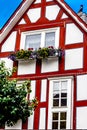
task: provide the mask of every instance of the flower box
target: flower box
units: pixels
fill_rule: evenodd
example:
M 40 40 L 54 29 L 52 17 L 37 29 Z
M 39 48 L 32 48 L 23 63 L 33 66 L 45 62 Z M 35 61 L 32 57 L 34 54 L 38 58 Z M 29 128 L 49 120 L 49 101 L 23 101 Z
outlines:
M 39 60 L 51 58 L 58 57 L 60 60 L 64 55 L 64 50 L 60 49 L 56 49 L 51 46 L 52 47 L 39 48 L 38 50 L 34 50 L 29 48 L 28 50 L 24 50 L 22 49 L 17 51 L 10 54 L 8 58 L 9 58 L 14 61 L 22 61 L 35 60 L 33 59 Z

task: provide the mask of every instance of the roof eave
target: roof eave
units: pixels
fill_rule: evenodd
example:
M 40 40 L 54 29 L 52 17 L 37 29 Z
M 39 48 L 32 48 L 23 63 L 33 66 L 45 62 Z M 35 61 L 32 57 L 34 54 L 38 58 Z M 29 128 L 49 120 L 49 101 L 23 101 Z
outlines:
M 26 0 L 26 2 L 25 0 L 19 9 L 15 14 L 14 16 L 6 26 L 3 30 L 0 35 L 0 43 L 1 43 L 12 29 L 16 24 L 22 16 L 30 6 L 33 2 L 35 0 Z
M 68 14 L 74 19 L 77 24 L 79 24 L 82 29 L 86 32 L 87 32 L 87 28 L 86 24 L 82 21 L 82 22 L 78 19 L 81 19 L 71 10 L 70 10 L 68 6 L 64 1 L 60 0 L 56 0 L 61 6 L 61 7 L 65 9 Z M 72 14 L 72 12 L 73 12 L 73 13 Z

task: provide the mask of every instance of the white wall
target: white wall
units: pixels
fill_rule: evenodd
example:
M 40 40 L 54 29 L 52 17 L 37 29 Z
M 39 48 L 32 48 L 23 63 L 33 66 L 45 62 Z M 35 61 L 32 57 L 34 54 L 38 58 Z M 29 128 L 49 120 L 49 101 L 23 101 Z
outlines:
M 31 99 L 35 98 L 36 86 L 36 81 L 34 80 L 32 81 L 31 82 L 31 88 L 32 92 L 30 94 L 30 98 L 28 99 L 33 100 Z M 34 111 L 33 114 L 29 117 L 28 118 L 28 129 L 32 129 L 33 130 L 34 120 Z
M 83 34 L 76 25 L 72 23 L 73 24 L 67 24 L 66 27 L 66 38 L 65 42 L 66 46 L 68 44 L 78 43 L 83 42 Z
M 76 129 L 84 129 L 82 130 L 87 129 L 87 107 L 78 107 L 76 110 Z
M 40 130 L 45 130 L 46 126 L 46 108 L 40 108 L 40 114 L 39 127 Z
M 10 127 L 9 127 L 5 125 L 5 130 L 21 130 L 22 128 L 22 121 L 20 119 L 14 126 Z
M 14 51 L 16 42 L 16 36 L 17 32 L 15 31 L 13 32 L 12 32 L 5 42 L 4 42 L 2 46 L 1 51 L 2 52 Z
M 40 98 L 41 102 L 46 102 L 46 98 L 47 88 L 47 80 L 45 79 L 43 80 L 41 80 L 41 100 Z
M 54 72 L 59 70 L 59 67 L 58 58 L 50 58 L 52 59 L 44 60 L 42 61 L 41 72 L 41 73 L 50 72 Z
M 55 20 L 59 12 L 60 8 L 56 5 L 51 5 L 53 6 L 46 6 L 46 18 L 49 20 Z
M 5 65 L 7 68 L 12 70 L 13 68 L 13 61 L 9 59 L 8 58 L 8 57 L 4 58 L 0 58 L 0 61 L 4 61 L 5 63 Z
M 83 75 L 78 75 L 77 78 L 77 100 L 87 100 L 87 74 Z
M 83 48 L 78 48 L 76 49 L 71 49 L 65 50 L 65 70 L 74 69 L 83 68 Z
M 36 8 L 34 9 L 29 9 L 29 12 L 28 10 L 27 14 L 33 24 L 34 23 L 40 18 L 41 11 L 41 8 Z
M 18 75 L 30 74 L 34 74 L 36 71 L 36 61 L 35 60 L 31 60 L 25 61 L 27 60 L 23 61 L 19 61 L 18 64 Z

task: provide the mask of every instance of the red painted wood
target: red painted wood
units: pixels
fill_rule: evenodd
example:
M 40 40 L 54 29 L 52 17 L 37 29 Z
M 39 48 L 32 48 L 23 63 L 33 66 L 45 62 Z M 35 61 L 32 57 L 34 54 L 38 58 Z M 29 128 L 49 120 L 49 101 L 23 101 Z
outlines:
M 24 123 L 22 123 L 22 128 L 23 130 L 27 130 L 28 128 L 28 118 L 27 121 Z
M 39 116 L 40 110 L 39 104 L 34 113 L 34 129 L 39 129 L 39 120 L 40 114 Z M 36 95 L 35 95 L 37 98 L 40 103 L 40 99 L 41 87 L 41 82 L 42 81 L 38 80 L 36 82 Z
M 30 9 L 39 8 L 41 8 L 41 18 L 35 23 L 31 23 L 30 19 L 28 18 L 27 11 L 23 16 L 23 17 L 26 22 L 27 23 L 23 25 L 16 25 L 12 31 L 17 31 L 16 43 L 15 50 L 17 50 L 20 48 L 20 44 L 21 34 L 23 32 L 29 31 L 49 28 L 60 27 L 60 36 L 59 47 L 63 48 L 64 49 L 70 49 L 79 48 L 83 47 L 84 51 L 84 65 L 83 63 L 84 68 L 80 68 L 72 70 L 64 70 L 65 64 L 65 60 L 63 56 L 63 59 L 60 61 L 59 66 L 59 70 L 55 72 L 53 72 L 41 73 L 41 66 L 42 62 L 40 61 L 38 62 L 37 60 L 36 65 L 36 70 L 35 74 L 17 75 L 17 71 L 13 76 L 12 79 L 15 78 L 22 80 L 27 79 L 36 80 L 36 97 L 38 98 L 39 102 L 39 104 L 35 111 L 34 118 L 34 124 L 33 129 L 39 129 L 39 122 L 40 112 L 40 108 L 46 108 L 46 130 L 48 125 L 47 123 L 48 121 L 48 112 L 49 94 L 49 82 L 47 79 L 47 93 L 46 102 L 40 102 L 41 92 L 41 81 L 42 79 L 46 79 L 54 77 L 70 76 L 74 76 L 74 91 L 73 96 L 74 94 L 72 101 L 73 99 L 73 123 L 72 121 L 73 128 L 71 129 L 76 129 L 76 108 L 79 107 L 83 106 L 87 106 L 87 101 L 77 101 L 76 98 L 77 89 L 76 82 L 76 75 L 85 74 L 87 74 L 87 35 L 82 29 L 76 22 L 72 20 L 71 16 L 62 8 L 61 9 L 58 14 L 56 19 L 51 21 L 45 18 L 46 8 L 46 6 L 55 5 L 57 5 L 56 4 L 61 7 L 62 6 L 58 5 L 56 1 L 56 0 L 48 2 L 45 1 L 47 0 L 42 0 L 41 3 L 33 4 L 31 5 Z M 73 22 L 77 25 L 82 32 L 84 36 L 84 41 L 81 43 L 75 44 L 77 43 L 69 44 L 70 45 L 65 45 L 66 26 L 66 24 L 70 23 L 74 23 Z M 4 58 L 9 56 L 10 52 L 0 52 L 0 58 Z M 65 19 L 61 19 L 63 12 L 67 14 L 66 15 L 70 18 Z M 27 129 L 28 121 L 26 123 L 22 125 L 23 130 L 24 129 Z M 15 67 L 18 66 L 18 62 L 14 62 L 14 64 L 13 64 Z M 4 44 L 4 40 L 2 44 L 0 44 L 0 49 L 3 44 Z M 9 37 L 10 34 L 9 33 L 7 37 Z M 79 20 L 81 21 L 80 18 Z M 65 0 L 61 0 L 63 1 Z
M 48 126 L 48 113 L 49 109 L 48 111 L 49 107 L 48 109 L 49 101 L 49 80 L 47 80 L 47 93 L 46 102 L 47 100 L 46 105 L 47 105 L 46 108 L 47 108 L 46 111 L 46 130 L 47 130 Z
M 75 74 L 74 76 L 74 82 L 73 80 L 74 84 L 73 88 L 74 86 L 73 91 L 73 120 L 72 125 L 73 123 L 73 129 L 76 129 L 76 99 L 77 95 L 76 97 L 77 93 L 76 95 L 77 91 L 77 88 L 76 83 L 77 85 L 76 76 Z
M 84 55 L 83 59 L 84 57 L 84 61 L 83 68 L 84 66 L 84 71 L 87 71 L 87 34 L 85 32 L 84 37 Z
M 20 48 L 20 39 L 21 35 L 20 32 L 20 28 L 17 32 L 16 40 L 15 51 L 19 50 Z

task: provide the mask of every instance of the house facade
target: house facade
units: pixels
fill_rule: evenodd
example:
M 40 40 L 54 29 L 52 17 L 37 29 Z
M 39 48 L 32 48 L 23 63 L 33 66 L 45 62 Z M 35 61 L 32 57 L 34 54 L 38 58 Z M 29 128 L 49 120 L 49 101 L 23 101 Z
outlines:
M 32 92 L 29 97 L 29 100 L 36 96 L 39 101 L 38 107 L 37 107 L 32 116 L 28 118 L 24 125 L 20 120 L 16 125 L 12 127 L 5 127 L 5 129 L 46 129 L 44 130 L 53 129 L 87 129 L 86 117 L 87 115 L 87 57 L 87 26 L 85 22 L 76 14 L 69 7 L 63 0 L 34 0 L 36 1 L 28 0 L 26 1 L 24 0 L 21 5 L 5 26 L 2 29 L 0 33 L 0 59 L 5 61 L 7 67 L 12 69 L 13 67 L 17 67 L 17 71 L 12 78 L 17 78 L 19 83 L 29 79 L 31 80 L 31 84 Z M 60 48 L 63 52 L 60 60 L 59 55 L 49 58 L 39 60 L 35 59 L 23 60 L 17 60 L 13 61 L 8 58 L 10 54 L 19 50 L 27 50 L 33 48 L 33 50 L 37 50 L 40 48 L 46 48 L 52 47 L 56 49 Z

